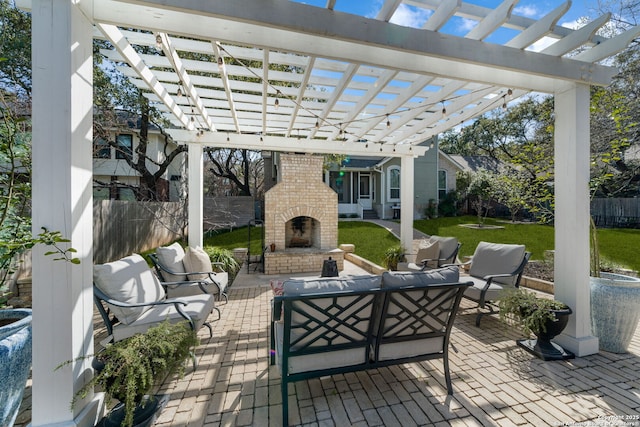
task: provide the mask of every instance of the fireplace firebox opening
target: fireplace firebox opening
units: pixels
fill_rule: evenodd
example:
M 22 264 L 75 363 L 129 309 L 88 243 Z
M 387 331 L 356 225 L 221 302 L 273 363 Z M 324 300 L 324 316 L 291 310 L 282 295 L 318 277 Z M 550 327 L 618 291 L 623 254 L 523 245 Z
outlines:
M 290 219 L 285 225 L 285 248 L 309 248 L 317 246 L 316 240 L 319 235 L 319 222 L 313 218 L 306 216 L 300 216 Z

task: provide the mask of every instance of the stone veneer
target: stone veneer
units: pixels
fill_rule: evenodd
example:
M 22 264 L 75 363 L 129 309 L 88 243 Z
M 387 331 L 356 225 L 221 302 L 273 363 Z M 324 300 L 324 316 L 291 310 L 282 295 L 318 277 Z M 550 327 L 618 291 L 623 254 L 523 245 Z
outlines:
M 323 165 L 323 157 L 310 155 L 280 154 L 280 182 L 265 193 L 265 243 L 268 248 L 271 243 L 275 243 L 275 252 L 265 252 L 265 274 L 273 274 L 321 271 L 324 260 L 331 256 L 338 264 L 338 268 L 342 269 L 344 256 L 342 251 L 337 249 L 338 233 L 338 204 L 336 192 L 322 181 Z M 315 227 L 319 229 L 310 248 L 286 248 L 286 237 L 285 224 L 295 217 L 309 217 L 315 219 Z

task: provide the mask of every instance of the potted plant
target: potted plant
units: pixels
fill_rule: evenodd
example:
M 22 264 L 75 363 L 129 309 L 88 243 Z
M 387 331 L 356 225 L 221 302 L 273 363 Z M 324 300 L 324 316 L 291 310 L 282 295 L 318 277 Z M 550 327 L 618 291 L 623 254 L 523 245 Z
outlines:
M 572 311 L 565 303 L 552 299 L 537 296 L 534 292 L 517 288 L 505 291 L 499 300 L 500 317 L 502 321 L 506 321 L 508 317 L 512 318 L 525 334 L 533 333 L 538 339 L 529 339 L 517 340 L 517 344 L 543 360 L 560 360 L 574 358 L 573 354 L 564 350 L 557 344 L 550 341 L 563 331 L 567 324 Z
M 84 398 L 90 390 L 98 386 L 105 392 L 109 401 L 114 398 L 120 401 L 101 422 L 101 426 L 130 426 L 147 425 L 152 422 L 156 413 L 161 407 L 161 396 L 148 396 L 153 387 L 160 383 L 169 375 L 175 372 L 183 375 L 185 362 L 192 357 L 192 349 L 200 343 L 196 334 L 185 321 L 173 325 L 167 321 L 151 328 L 145 332 L 106 346 L 104 350 L 95 355 L 92 364 L 96 371 L 92 380 L 88 382 L 75 394 L 72 405 L 79 399 Z
M 383 262 L 383 266 L 388 269 L 393 271 L 397 270 L 397 266 L 399 262 L 406 262 L 405 253 L 405 249 L 401 246 L 394 246 L 387 249 L 384 253 Z

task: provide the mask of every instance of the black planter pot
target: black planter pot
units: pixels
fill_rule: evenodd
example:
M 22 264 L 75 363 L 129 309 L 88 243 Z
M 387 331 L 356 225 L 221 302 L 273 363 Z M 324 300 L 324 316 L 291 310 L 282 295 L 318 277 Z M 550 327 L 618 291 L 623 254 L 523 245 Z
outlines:
M 154 395 L 153 397 L 145 396 L 145 404 L 137 406 L 134 413 L 133 427 L 144 427 L 151 426 L 155 420 L 157 416 L 167 404 L 169 399 L 169 395 Z M 124 405 L 123 403 L 118 403 L 95 427 L 117 427 L 121 426 L 125 416 Z
M 555 315 L 557 321 L 553 322 L 549 321 L 546 324 L 546 332 L 536 333 L 537 339 L 517 340 L 517 344 L 529 352 L 544 360 L 563 360 L 576 358 L 574 354 L 564 349 L 556 343 L 550 341 L 562 332 L 568 323 L 569 317 L 572 313 L 571 308 L 560 310 L 551 310 Z

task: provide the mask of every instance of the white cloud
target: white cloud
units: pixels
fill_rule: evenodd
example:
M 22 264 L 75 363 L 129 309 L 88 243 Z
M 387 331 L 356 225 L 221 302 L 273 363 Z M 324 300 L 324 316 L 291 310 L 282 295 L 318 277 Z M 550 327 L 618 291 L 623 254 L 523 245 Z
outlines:
M 470 19 L 464 18 L 460 20 L 460 25 L 458 26 L 458 30 L 463 32 L 467 32 L 474 28 L 477 25 L 478 21 Z
M 558 39 L 550 37 L 543 37 L 543 38 L 537 41 L 526 49 L 530 51 L 539 52 L 545 49 L 555 43 Z
M 432 12 L 427 10 L 416 8 L 412 8 L 402 3 L 397 9 L 389 22 L 408 27 L 417 28 L 421 28 L 430 16 Z
M 515 14 L 531 18 L 536 18 L 540 16 L 540 11 L 533 5 L 522 5 L 524 6 L 519 6 L 513 9 Z

